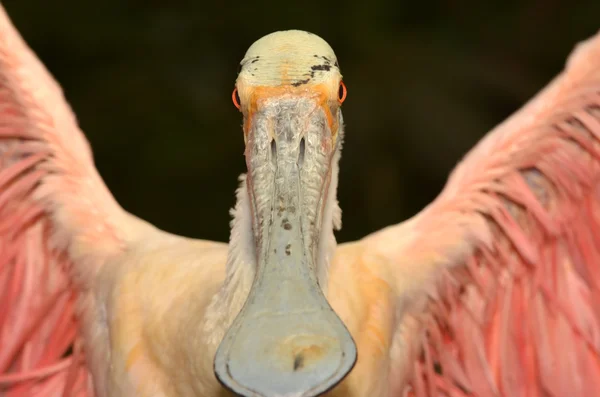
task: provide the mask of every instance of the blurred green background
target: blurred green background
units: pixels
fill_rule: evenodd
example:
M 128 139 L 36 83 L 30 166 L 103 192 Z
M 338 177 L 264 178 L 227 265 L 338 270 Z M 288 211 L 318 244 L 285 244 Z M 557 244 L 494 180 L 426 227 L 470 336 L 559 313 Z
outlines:
M 229 208 L 233 206 L 237 177 L 245 169 L 240 115 L 230 102 L 238 64 L 250 44 L 267 32 L 292 28 L 309 30 L 325 38 L 336 51 L 349 93 L 343 108 L 347 127 L 341 166 L 339 198 L 343 211 L 344 226 L 338 237 L 340 241 L 355 239 L 384 226 L 401 221 L 417 212 L 438 194 L 454 164 L 491 128 L 514 111 L 558 73 L 575 44 L 600 29 L 600 1 L 461 2 L 457 1 L 383 1 L 377 0 L 336 3 L 328 1 L 278 2 L 215 2 L 172 0 L 119 0 L 89 1 L 6 0 L 2 2 L 22 35 L 62 85 L 94 150 L 97 167 L 115 196 L 126 209 L 169 231 L 199 238 L 228 240 Z

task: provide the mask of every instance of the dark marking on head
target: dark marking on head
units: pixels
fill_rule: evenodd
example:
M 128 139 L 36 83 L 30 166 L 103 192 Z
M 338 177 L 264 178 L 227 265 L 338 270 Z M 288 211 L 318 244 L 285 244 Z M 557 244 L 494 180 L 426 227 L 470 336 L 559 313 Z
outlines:
M 295 356 L 293 366 L 293 370 L 296 371 L 300 369 L 304 366 L 304 356 L 300 353 Z
M 241 69 L 245 67 L 248 63 L 252 64 L 258 61 L 260 57 L 261 56 L 256 56 L 256 57 L 249 59 L 244 62 L 241 62 L 238 68 L 238 74 L 240 73 Z M 257 69 L 255 68 L 254 70 L 256 71 Z
M 285 248 L 285 252 L 287 256 L 291 255 L 291 244 L 287 244 Z
M 315 54 L 313 57 L 323 59 L 325 64 L 321 65 L 316 65 L 310 68 L 313 70 L 313 78 L 314 76 L 314 71 L 317 70 L 324 70 L 328 71 L 331 69 L 331 65 L 332 61 L 331 59 L 325 56 L 320 56 Z M 336 59 L 334 63 L 333 64 L 334 67 L 339 68 L 339 64 L 337 60 Z
M 292 83 L 292 86 L 297 87 L 301 85 L 306 84 L 310 81 L 310 78 L 307 78 L 307 79 L 296 81 L 298 82 Z
M 315 65 L 311 66 L 311 70 L 316 71 L 330 71 L 331 69 L 331 65 L 327 64 L 322 64 L 324 65 Z

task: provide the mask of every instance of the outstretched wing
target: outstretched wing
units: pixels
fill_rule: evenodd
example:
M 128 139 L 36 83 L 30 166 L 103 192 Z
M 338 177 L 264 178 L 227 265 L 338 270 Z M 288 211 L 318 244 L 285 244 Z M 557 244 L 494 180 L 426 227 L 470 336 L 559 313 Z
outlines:
M 22 39 L 0 5 L 0 395 L 13 396 L 33 395 L 37 396 L 56 395 L 63 391 L 70 395 L 87 394 L 87 371 L 84 365 L 77 335 L 81 319 L 75 306 L 75 295 L 86 291 L 86 283 L 108 257 L 119 252 L 136 222 L 118 206 L 103 183 L 95 168 L 89 146 L 64 98 L 60 88 Z M 83 305 L 93 304 L 84 300 Z
M 590 396 L 600 394 L 600 38 L 599 34 L 578 46 L 568 61 L 565 71 L 526 106 L 487 135 L 456 168 L 440 196 L 417 216 L 402 224 L 390 227 L 366 238 L 364 246 L 390 263 L 402 310 L 400 330 L 394 341 L 392 386 L 395 392 L 419 396 Z M 405 353 L 412 345 L 417 347 L 412 354 Z

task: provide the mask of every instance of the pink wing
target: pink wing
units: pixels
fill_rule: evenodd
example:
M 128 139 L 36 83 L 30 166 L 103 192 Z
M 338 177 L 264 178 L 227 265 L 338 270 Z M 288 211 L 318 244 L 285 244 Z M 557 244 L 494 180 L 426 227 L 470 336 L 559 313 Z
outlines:
M 89 395 L 87 370 L 82 359 L 82 347 L 78 340 L 79 324 L 86 319 L 77 317 L 78 312 L 90 313 L 75 307 L 75 292 L 85 294 L 88 280 L 108 256 L 118 252 L 124 239 L 122 224 L 126 223 L 126 215 L 113 199 L 95 169 L 90 149 L 59 87 L 21 38 L 0 5 L 0 395 L 17 396 L 73 395 Z M 91 305 L 89 296 L 82 305 Z
M 397 371 L 410 378 L 409 387 L 392 381 L 393 390 L 417 396 L 598 396 L 600 390 L 600 39 L 599 35 L 578 46 L 570 58 L 565 71 L 532 101 L 483 139 L 456 169 L 439 198 L 409 222 L 383 230 L 367 239 L 401 270 L 397 280 L 401 298 L 408 302 L 405 318 L 417 319 L 421 326 L 401 335 L 405 346 L 417 348 L 409 365 Z

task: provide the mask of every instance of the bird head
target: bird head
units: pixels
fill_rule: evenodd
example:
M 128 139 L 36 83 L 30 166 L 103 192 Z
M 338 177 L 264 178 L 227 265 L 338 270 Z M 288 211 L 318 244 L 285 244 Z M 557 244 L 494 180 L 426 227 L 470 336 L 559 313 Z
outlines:
M 250 47 L 242 61 L 232 98 L 243 116 L 247 180 L 257 264 L 255 278 L 244 306 L 227 331 L 215 355 L 215 374 L 222 384 L 236 393 L 245 396 L 316 396 L 335 386 L 352 368 L 356 360 L 356 346 L 346 327 L 328 304 L 323 291 L 327 275 L 319 255 L 323 229 L 331 226 L 323 223 L 331 193 L 332 163 L 339 148 L 343 131 L 341 105 L 347 94 L 334 52 L 324 40 L 311 33 L 293 30 L 273 33 L 258 40 Z

